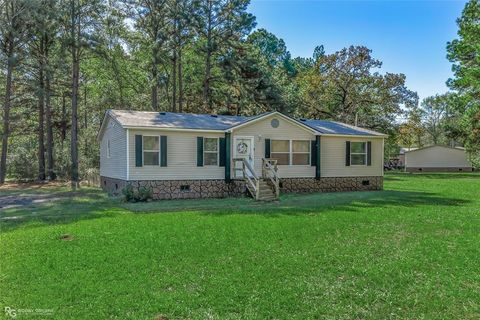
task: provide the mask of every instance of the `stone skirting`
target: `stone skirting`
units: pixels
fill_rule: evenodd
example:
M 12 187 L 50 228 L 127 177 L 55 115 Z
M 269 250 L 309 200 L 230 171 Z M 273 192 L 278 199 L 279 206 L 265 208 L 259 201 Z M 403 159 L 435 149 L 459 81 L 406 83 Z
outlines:
M 406 167 L 406 171 L 409 172 L 469 172 L 473 171 L 472 167 Z
M 318 180 L 313 178 L 281 178 L 281 193 L 302 192 L 326 192 L 349 191 L 383 190 L 383 176 L 365 176 L 363 177 L 325 177 Z
M 241 180 L 234 180 L 228 183 L 221 179 L 216 179 L 212 180 L 151 180 L 131 181 L 129 182 L 134 188 L 145 187 L 152 189 L 153 199 L 159 200 L 162 199 L 185 199 L 208 198 L 240 197 L 246 195 L 246 190 L 245 183 Z M 105 177 L 101 177 L 102 188 L 110 194 L 116 195 L 121 194 L 122 189 L 127 185 L 127 181 Z
M 134 181 L 129 182 L 134 188 L 145 187 L 152 188 L 153 199 L 185 199 L 239 197 L 246 195 L 246 189 L 244 180 L 232 180 L 229 184 L 219 178 L 214 180 L 156 180 Z M 379 176 L 367 176 L 363 177 L 335 177 L 321 178 L 319 181 L 314 178 L 281 178 L 281 193 L 304 192 L 324 192 L 347 191 L 378 190 L 383 190 L 383 177 Z M 101 177 L 101 185 L 104 190 L 113 195 L 120 195 L 123 188 L 127 185 L 127 181 L 105 177 Z

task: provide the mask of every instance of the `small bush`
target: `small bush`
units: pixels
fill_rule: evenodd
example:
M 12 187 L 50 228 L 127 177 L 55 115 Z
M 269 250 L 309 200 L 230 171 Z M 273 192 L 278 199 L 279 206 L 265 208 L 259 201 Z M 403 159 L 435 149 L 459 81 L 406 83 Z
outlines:
M 140 187 L 137 194 L 138 201 L 144 202 L 149 200 L 152 199 L 152 193 L 153 195 L 152 188 L 142 187 Z
M 140 187 L 137 192 L 131 184 L 127 184 L 122 190 L 122 194 L 123 194 L 125 198 L 125 201 L 130 202 L 144 202 L 148 201 L 152 199 L 152 195 L 153 193 L 151 188 L 144 187 Z
M 124 195 L 125 199 L 125 201 L 130 202 L 134 202 L 135 194 L 133 187 L 131 184 L 127 184 L 122 190 L 122 194 Z

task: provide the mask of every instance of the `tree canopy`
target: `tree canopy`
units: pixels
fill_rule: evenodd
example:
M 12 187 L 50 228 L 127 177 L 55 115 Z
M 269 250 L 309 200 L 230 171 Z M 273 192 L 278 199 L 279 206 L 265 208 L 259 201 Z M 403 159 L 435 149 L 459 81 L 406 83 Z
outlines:
M 398 135 L 418 136 L 418 121 L 434 142 L 463 139 L 472 150 L 478 144 L 479 58 L 478 1 L 469 1 L 459 22 L 459 38 L 448 45 L 448 54 L 455 67 L 455 78 L 448 83 L 458 92 L 449 96 L 447 105 L 443 96 L 426 100 L 419 109 L 417 94 L 405 85 L 406 75 L 387 72 L 370 49 L 364 46 L 351 46 L 335 52 L 327 52 L 322 44 L 315 47 L 311 57 L 292 57 L 284 40 L 265 29 L 255 29 L 256 19 L 248 10 L 249 0 L 9 0 L 0 2 L 0 61 L 3 71 L 0 75 L 0 87 L 2 91 L 0 183 L 6 178 L 25 179 L 71 179 L 75 184 L 100 165 L 96 135 L 106 109 L 118 109 L 248 115 L 276 109 L 292 116 L 336 120 L 384 132 L 390 134 L 389 145 L 398 145 Z M 408 125 L 400 126 L 399 119 L 406 116 Z M 413 137 L 409 143 L 419 143 Z M 461 119 L 461 126 L 453 119 Z

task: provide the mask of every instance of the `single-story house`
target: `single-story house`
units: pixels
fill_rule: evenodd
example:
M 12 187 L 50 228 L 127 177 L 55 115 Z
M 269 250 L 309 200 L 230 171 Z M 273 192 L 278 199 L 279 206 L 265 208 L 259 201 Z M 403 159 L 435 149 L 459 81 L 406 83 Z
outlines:
M 435 145 L 405 151 L 405 172 L 437 172 L 460 171 L 472 171 L 472 165 L 468 159 L 468 156 L 464 148 L 456 147 L 451 147 Z
M 102 187 L 110 193 L 118 193 L 129 183 L 135 188 L 143 186 L 152 188 L 154 199 L 222 197 L 244 195 L 248 190 L 256 199 L 271 200 L 277 198 L 280 192 L 309 192 L 363 190 L 379 190 L 383 188 L 383 166 L 384 134 L 334 121 L 295 119 L 278 112 L 269 112 L 254 116 L 237 116 L 160 112 L 107 110 L 97 137 L 100 143 L 100 174 Z
M 398 158 L 401 163 L 402 166 L 404 166 L 405 162 L 405 153 L 409 151 L 412 151 L 417 149 L 419 148 L 413 147 L 408 148 L 406 147 L 401 147 L 399 151 Z

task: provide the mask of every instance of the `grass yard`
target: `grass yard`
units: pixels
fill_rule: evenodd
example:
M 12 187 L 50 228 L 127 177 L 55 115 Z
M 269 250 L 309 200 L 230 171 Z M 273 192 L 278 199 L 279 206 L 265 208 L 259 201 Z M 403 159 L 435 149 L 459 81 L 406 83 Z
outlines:
M 430 174 L 418 175 L 392 174 L 385 177 L 385 191 L 294 195 L 284 195 L 279 203 L 263 204 L 247 199 L 185 200 L 130 204 L 108 198 L 96 189 L 86 188 L 72 195 L 62 186 L 30 188 L 0 188 L 0 194 L 19 195 L 26 193 L 53 194 L 51 201 L 0 211 L 0 296 L 1 318 L 5 305 L 17 309 L 53 309 L 47 319 L 480 319 L 480 174 Z M 18 314 L 17 319 L 35 317 Z

